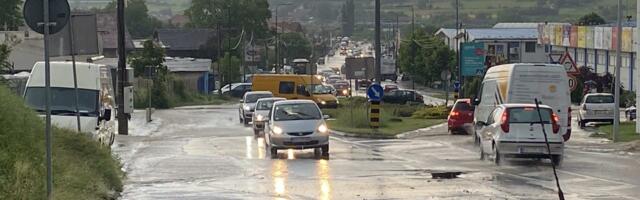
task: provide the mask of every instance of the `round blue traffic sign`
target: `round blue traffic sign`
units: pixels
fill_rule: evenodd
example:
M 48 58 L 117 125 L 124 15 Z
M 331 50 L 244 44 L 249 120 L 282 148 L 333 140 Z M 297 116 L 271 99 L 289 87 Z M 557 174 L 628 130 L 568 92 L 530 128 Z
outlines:
M 373 84 L 367 88 L 367 98 L 368 96 L 369 100 L 376 101 L 380 101 L 382 98 L 384 94 L 384 90 L 383 87 L 378 84 Z

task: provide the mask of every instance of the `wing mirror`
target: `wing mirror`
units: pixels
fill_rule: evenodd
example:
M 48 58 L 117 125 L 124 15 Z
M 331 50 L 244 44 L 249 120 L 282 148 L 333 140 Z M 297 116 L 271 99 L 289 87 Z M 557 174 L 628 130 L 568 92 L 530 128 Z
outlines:
M 473 98 L 472 105 L 476 106 L 480 104 L 481 100 L 477 97 L 474 97 L 476 98 Z
M 476 126 L 481 127 L 488 126 L 488 124 L 487 123 L 482 121 L 478 121 L 477 123 L 476 121 Z
M 105 109 L 103 115 L 100 117 L 99 118 L 100 121 L 104 120 L 105 121 L 109 121 L 111 120 L 111 116 L 112 110 L 110 109 Z
M 244 103 L 244 100 L 240 99 L 239 101 L 240 103 Z

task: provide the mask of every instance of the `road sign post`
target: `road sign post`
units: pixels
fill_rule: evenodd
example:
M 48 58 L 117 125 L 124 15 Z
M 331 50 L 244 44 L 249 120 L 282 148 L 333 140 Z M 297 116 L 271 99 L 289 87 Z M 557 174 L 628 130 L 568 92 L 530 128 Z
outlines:
M 52 151 L 51 124 L 51 113 L 50 74 L 49 43 L 50 34 L 54 34 L 62 30 L 69 20 L 70 14 L 70 8 L 68 2 L 65 0 L 27 0 L 23 8 L 23 14 L 27 25 L 33 30 L 44 35 L 44 50 L 45 72 L 45 140 L 46 150 L 45 154 L 46 168 L 46 183 L 47 199 L 53 199 L 53 186 Z
M 384 90 L 379 84 L 375 83 L 374 83 L 367 89 L 367 97 L 369 98 L 370 106 L 370 127 L 376 129 L 380 128 L 380 116 L 381 110 L 380 103 L 382 98 L 384 94 Z

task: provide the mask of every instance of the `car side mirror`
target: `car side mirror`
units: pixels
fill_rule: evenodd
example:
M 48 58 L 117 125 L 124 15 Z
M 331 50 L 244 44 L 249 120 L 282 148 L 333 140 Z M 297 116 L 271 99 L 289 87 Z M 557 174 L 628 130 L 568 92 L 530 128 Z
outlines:
M 472 102 L 472 105 L 475 106 L 479 105 L 481 101 L 478 97 L 475 97 Z
M 244 103 L 244 100 L 240 99 L 242 100 L 239 100 L 240 103 Z
M 103 114 L 100 118 L 100 120 L 109 121 L 111 120 L 111 111 L 112 113 L 111 109 L 105 109 Z

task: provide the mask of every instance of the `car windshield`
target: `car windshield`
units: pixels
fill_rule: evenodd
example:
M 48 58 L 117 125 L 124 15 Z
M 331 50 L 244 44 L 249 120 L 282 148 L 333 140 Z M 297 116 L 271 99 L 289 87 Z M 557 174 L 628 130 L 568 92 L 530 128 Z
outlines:
M 597 103 L 595 104 L 602 103 L 614 103 L 614 97 L 610 95 L 591 95 L 593 96 L 588 96 L 585 102 L 586 103 Z
M 273 99 L 269 100 L 260 100 L 258 101 L 256 106 L 256 110 L 270 110 L 275 102 L 280 101 L 282 101 L 282 99 L 278 99 L 276 100 Z
M 333 90 L 331 86 L 319 84 L 315 84 L 313 85 L 308 85 L 307 87 L 309 91 L 313 94 L 331 94 Z
M 473 108 L 469 103 L 465 102 L 457 102 L 455 105 L 454 110 L 461 111 L 472 111 L 473 109 Z
M 277 105 L 274 110 L 275 111 L 274 118 L 275 121 L 281 121 L 304 120 L 314 120 L 321 119 L 321 114 L 316 105 L 311 103 L 302 103 L 298 104 L 287 104 Z
M 259 99 L 264 98 L 273 97 L 273 95 L 272 94 L 264 93 L 260 93 L 258 94 L 246 94 L 245 101 L 247 103 L 256 103 Z
M 510 108 L 508 109 L 509 115 L 509 123 L 529 123 L 527 124 L 535 123 L 539 123 L 541 120 L 540 121 L 540 115 L 541 115 L 542 116 L 542 121 L 545 123 L 550 123 L 551 121 L 551 110 L 542 108 L 539 115 L 536 109 L 532 107 L 528 107 L 526 108 Z
M 51 110 L 53 115 L 75 115 L 76 111 L 75 104 L 75 90 L 72 88 L 67 88 L 51 87 Z M 78 89 L 78 107 L 81 115 L 88 116 L 98 116 L 98 91 L 96 90 Z M 30 87 L 26 89 L 25 97 L 25 101 L 28 106 L 40 113 L 44 113 L 45 109 L 45 89 L 41 87 Z

